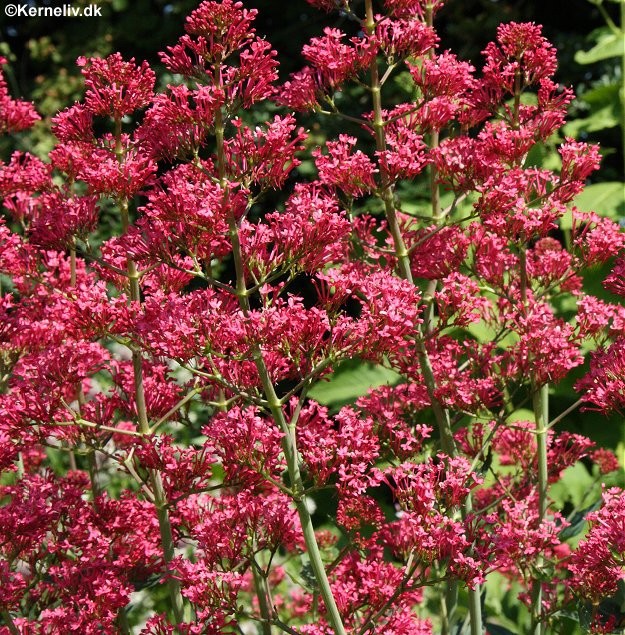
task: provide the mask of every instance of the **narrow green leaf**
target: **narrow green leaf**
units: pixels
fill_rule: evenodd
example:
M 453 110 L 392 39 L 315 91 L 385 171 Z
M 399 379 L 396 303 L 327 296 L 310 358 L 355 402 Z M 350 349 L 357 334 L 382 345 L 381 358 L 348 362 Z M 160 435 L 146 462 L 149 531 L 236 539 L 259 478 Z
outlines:
M 591 500 L 598 497 L 600 493 L 600 489 L 592 476 L 581 462 L 578 462 L 563 471 L 559 481 L 553 484 L 550 489 L 550 494 L 558 507 L 562 508 L 567 502 L 571 502 L 575 506 L 579 506 L 583 505 L 593 487 L 597 490 L 595 495 L 592 496 Z
M 584 92 L 581 96 L 581 101 L 586 103 L 592 106 L 596 106 L 600 107 L 608 103 L 612 103 L 616 108 L 620 102 L 619 98 L 620 82 L 612 82 L 610 83 L 595 85 Z
M 578 614 L 580 626 L 587 631 L 589 630 L 592 623 L 593 615 L 592 607 L 583 603 L 578 606 Z
M 564 126 L 563 131 L 565 135 L 575 138 L 579 137 L 581 132 L 593 132 L 618 126 L 620 122 L 616 107 L 612 104 L 608 104 L 587 117 L 572 120 Z

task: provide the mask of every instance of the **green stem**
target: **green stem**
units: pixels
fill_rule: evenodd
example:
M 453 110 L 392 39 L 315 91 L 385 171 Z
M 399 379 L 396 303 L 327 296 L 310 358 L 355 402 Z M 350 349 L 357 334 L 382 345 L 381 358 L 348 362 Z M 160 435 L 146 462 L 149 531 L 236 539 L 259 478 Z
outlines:
M 625 0 L 621 0 L 621 22 L 619 32 L 621 39 L 621 91 L 620 89 L 621 97 L 621 156 L 623 160 L 623 180 L 625 183 Z M 623 445 L 625 446 L 625 426 L 623 426 L 622 437 Z M 621 458 L 625 462 L 625 448 Z M 599 8 L 603 8 L 600 4 Z
M 431 320 L 428 319 L 420 328 L 416 344 L 417 353 L 421 370 L 432 408 L 439 430 L 442 450 L 449 456 L 456 456 L 457 451 L 448 410 L 444 408 L 436 397 L 436 382 L 428 352 L 425 343 L 425 337 L 432 330 Z M 381 197 L 384 204 L 386 217 L 393 240 L 400 276 L 414 284 L 410 263 L 409 253 L 405 245 L 395 209 L 392 183 L 388 175 L 381 170 Z M 377 61 L 375 58 L 370 65 L 371 89 L 373 108 L 373 124 L 377 151 L 384 151 L 386 147 L 384 128 L 385 124 L 382 114 L 381 86 Z M 471 617 L 471 635 L 482 635 L 482 625 L 480 595 L 480 590 L 477 586 L 475 590 L 469 590 Z M 442 219 L 439 190 L 435 167 L 430 166 L 430 188 L 433 220 L 439 224 Z M 449 580 L 445 601 L 447 618 L 444 622 L 450 629 L 456 609 L 458 593 L 458 585 L 456 580 Z M 366 18 L 364 28 L 370 34 L 374 32 L 375 26 L 372 0 L 365 0 Z M 433 15 L 432 5 L 426 4 L 426 23 L 432 27 Z M 430 138 L 431 148 L 439 144 L 439 135 L 435 131 Z M 426 306 L 426 317 L 430 313 Z
M 541 523 L 546 514 L 548 503 L 548 474 L 547 451 L 547 435 L 549 427 L 548 422 L 549 418 L 548 407 L 548 384 L 539 387 L 533 376 L 531 382 L 531 393 L 536 430 L 537 444 L 537 454 L 538 504 L 538 519 Z M 538 578 L 533 584 L 531 593 L 532 599 L 532 626 L 531 631 L 533 635 L 545 635 L 546 625 L 541 621 L 542 603 L 542 582 Z M 527 294 L 528 286 L 526 246 L 521 246 L 519 256 L 521 309 L 525 315 L 528 309 Z M 538 557 L 536 567 L 539 572 L 543 565 L 543 557 Z
M 12 635 L 21 635 L 9 612 L 7 609 L 1 609 L 0 614 L 8 629 Z
M 262 635 L 272 635 L 271 620 L 271 608 L 268 601 L 266 586 L 266 580 L 263 576 L 256 562 L 252 562 L 252 569 L 255 592 L 258 599 L 260 612 L 262 619 L 261 625 L 262 631 Z
M 101 493 L 101 490 L 98 478 L 98 473 L 96 451 L 94 448 L 89 448 L 87 455 L 88 470 L 92 491 L 92 495 L 94 506 L 97 511 L 97 500 Z M 82 386 L 79 381 L 76 388 L 77 390 L 78 414 L 81 421 L 84 412 L 84 408 L 86 401 Z M 70 462 L 73 457 L 73 451 L 70 451 Z
M 316 538 L 311 516 L 306 505 L 294 430 L 289 426 L 272 382 L 259 343 L 253 343 L 252 354 L 273 419 L 283 433 L 282 445 L 287 465 L 293 498 L 300 521 L 311 566 L 327 611 L 327 619 L 337 635 L 346 635 L 341 616 L 332 592 Z M 228 215 L 229 236 L 231 240 L 236 277 L 236 291 L 240 307 L 244 315 L 249 315 L 250 310 L 249 297 L 245 281 L 244 265 L 237 221 L 231 210 Z M 224 196 L 228 196 L 225 179 L 224 136 L 223 113 L 218 109 L 215 116 L 215 128 L 218 177 L 224 190 Z M 215 70 L 215 85 L 221 85 L 221 72 L 218 64 Z
M 120 631 L 123 635 L 131 635 L 131 630 L 125 608 L 121 608 L 118 612 L 118 616 L 117 620 Z
M 94 505 L 97 510 L 97 500 L 100 494 L 97 470 L 96 452 L 94 448 L 89 448 L 87 456 L 88 470 L 91 485 L 91 489 Z M 75 238 L 70 250 L 70 282 L 72 287 L 75 288 L 77 283 L 77 267 L 75 243 Z M 86 401 L 80 380 L 76 385 L 76 391 L 79 417 L 82 418 Z M 70 449 L 69 454 L 70 467 L 73 471 L 77 469 L 75 455 L 73 449 Z
M 514 97 L 513 116 L 513 128 L 518 130 L 519 126 L 520 100 L 521 94 L 521 70 L 519 66 L 515 71 Z
M 468 590 L 469 613 L 470 623 L 470 631 L 471 635 L 482 635 L 483 631 L 482 618 L 481 589 L 480 585 L 476 585 L 475 588 Z M 472 498 L 470 494 L 469 494 L 466 499 L 463 511 L 463 520 L 473 511 Z
M 161 474 L 156 470 L 149 469 L 149 478 L 154 498 L 154 503 L 156 508 L 164 561 L 168 569 L 175 556 L 175 549 L 167 500 L 163 485 Z M 151 433 L 147 411 L 143 378 L 143 363 L 141 351 L 134 346 L 131 348 L 133 369 L 135 401 L 137 412 L 139 431 L 146 436 Z M 171 577 L 166 581 L 172 610 L 176 624 L 181 624 L 184 620 L 184 605 L 179 581 Z M 141 297 L 137 267 L 134 261 L 128 256 L 127 261 L 127 276 L 129 280 L 130 294 L 130 301 L 140 303 Z M 122 162 L 124 154 L 121 139 L 121 119 L 115 119 L 115 151 L 118 161 Z M 127 232 L 129 227 L 128 199 L 122 199 L 120 203 L 121 221 L 123 234 Z
M 427 328 L 423 327 L 420 331 L 416 346 L 422 373 L 438 426 L 441 438 L 442 450 L 451 456 L 455 455 L 455 445 L 448 412 L 443 408 L 435 396 L 436 383 L 431 364 L 424 340 Z M 388 175 L 381 169 L 381 197 L 384 204 L 386 217 L 392 237 L 400 275 L 404 279 L 414 284 L 408 251 L 406 247 L 398 220 L 393 198 L 393 187 Z M 384 151 L 386 147 L 379 75 L 377 62 L 374 58 L 370 67 L 372 100 L 373 104 L 373 123 L 377 151 Z M 373 33 L 375 28 L 372 0 L 365 0 L 366 14 L 365 28 L 368 33 Z M 438 196 L 434 202 L 437 206 Z
M 259 345 L 255 343 L 252 348 L 254 360 L 269 407 L 274 420 L 283 433 L 282 446 L 286 460 L 293 498 L 300 521 L 310 562 L 326 608 L 328 620 L 337 635 L 346 635 L 341 616 L 332 592 L 319 549 L 311 517 L 306 504 L 296 445 L 295 431 L 289 426 L 272 382 Z M 229 220 L 237 278 L 237 289 L 244 288 L 245 284 L 242 266 L 242 257 L 238 235 L 238 229 L 234 217 L 230 213 Z M 238 296 L 243 314 L 249 314 L 249 301 L 246 293 L 242 293 Z
M 519 254 L 520 280 L 520 294 L 523 312 L 526 313 L 527 307 L 527 288 L 528 284 L 527 273 L 527 263 L 526 250 L 525 246 L 521 246 Z
M 149 470 L 149 476 L 158 518 L 164 561 L 168 568 L 175 556 L 175 550 L 171 525 L 161 474 L 156 470 Z M 143 434 L 147 435 L 151 434 L 146 404 L 143 377 L 143 362 L 141 352 L 133 347 L 132 356 L 135 396 L 138 417 L 139 431 Z M 176 624 L 183 623 L 183 601 L 179 581 L 171 577 L 167 583 L 171 606 Z M 136 302 L 141 302 L 136 265 L 132 260 L 128 258 L 128 275 L 130 283 L 130 300 Z M 128 215 L 127 202 L 122 203 L 122 217 L 124 226 L 128 228 Z
M 17 476 L 19 480 L 23 479 L 25 474 L 25 469 L 23 457 L 23 453 L 21 451 L 18 453 L 17 464 Z
M 538 388 L 533 381 L 532 386 L 532 397 L 537 439 L 537 463 L 539 506 L 539 523 L 545 518 L 548 506 L 548 467 L 547 458 L 548 408 L 548 383 Z M 542 604 L 542 584 L 540 580 L 535 580 L 532 591 L 532 609 L 533 635 L 546 635 L 546 624 L 541 620 Z M 537 568 L 541 570 L 543 562 L 542 557 L 537 560 Z
M 398 262 L 398 267 L 401 277 L 413 283 L 412 271 L 411 273 L 409 254 L 404 241 L 398 220 L 393 198 L 393 189 L 388 175 L 381 171 L 381 186 L 380 195 L 385 207 L 385 213 L 394 244 L 395 252 Z M 384 129 L 385 124 L 382 114 L 381 87 L 379 77 L 377 60 L 373 59 L 370 66 L 371 84 L 374 117 L 373 125 L 377 150 L 381 152 L 386 149 L 386 145 Z M 366 16 L 365 29 L 370 34 L 375 31 L 375 22 L 373 12 L 372 0 L 366 0 Z
M 444 598 L 445 612 L 445 618 L 443 622 L 441 631 L 445 635 L 451 633 L 453 628 L 457 606 L 458 600 L 458 583 L 456 579 L 447 579 L 447 586 Z
M 76 288 L 76 282 L 77 278 L 76 271 L 76 255 L 75 240 L 74 238 L 70 250 L 70 284 L 72 288 Z M 73 472 L 77 470 L 76 458 L 73 449 L 70 449 L 69 454 L 69 460 L 70 468 Z M 79 399 L 79 407 L 81 407 L 80 398 L 82 394 L 82 387 L 79 381 L 77 385 L 77 391 Z M 96 495 L 96 490 L 94 487 L 94 483 L 92 478 L 92 492 L 95 499 Z M 91 476 L 91 470 L 90 472 L 90 478 Z M 83 399 L 84 401 L 84 394 Z

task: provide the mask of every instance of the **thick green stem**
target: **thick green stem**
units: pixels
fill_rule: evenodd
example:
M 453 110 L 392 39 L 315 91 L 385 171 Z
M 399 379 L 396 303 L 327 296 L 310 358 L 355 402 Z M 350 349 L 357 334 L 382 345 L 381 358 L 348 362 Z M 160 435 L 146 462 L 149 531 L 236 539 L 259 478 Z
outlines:
M 76 252 L 75 245 L 73 242 L 70 251 L 70 283 L 71 287 L 76 287 Z M 77 470 L 76 458 L 73 449 L 70 449 L 69 454 L 69 460 L 70 468 L 73 472 Z M 77 388 L 79 399 L 79 406 L 80 404 L 80 396 L 82 393 L 82 388 L 79 382 Z M 93 486 L 93 478 L 92 481 L 92 491 L 95 499 L 96 494 L 96 490 Z M 91 470 L 90 472 L 90 478 L 91 476 Z
M 480 585 L 476 585 L 474 589 L 469 589 L 468 594 L 470 626 L 470 631 L 471 635 L 482 635 L 483 631 L 482 618 L 481 591 Z M 467 497 L 463 510 L 463 519 L 473 511 L 472 498 L 470 494 Z
M 432 215 L 432 219 L 436 225 L 440 224 L 441 217 L 440 189 L 437 182 L 438 178 L 438 171 L 436 166 L 433 162 L 429 167 L 430 192 Z M 429 147 L 432 149 L 438 147 L 440 139 L 439 131 L 435 131 L 430 134 L 429 139 Z
M 518 66 L 515 71 L 514 97 L 513 114 L 513 128 L 518 130 L 519 126 L 520 102 L 521 94 L 521 70 Z
M 12 635 L 20 635 L 20 632 L 12 618 L 8 610 L 3 609 L 0 611 L 0 615 L 1 615 L 5 624 Z
M 417 355 L 435 419 L 438 425 L 442 451 L 449 456 L 456 456 L 457 452 L 449 414 L 436 397 L 436 381 L 425 343 L 425 338 L 432 329 L 431 319 L 426 319 L 419 332 L 416 344 Z M 386 217 L 393 240 L 395 252 L 398 262 L 398 269 L 402 278 L 414 283 L 410 264 L 409 253 L 405 245 L 395 209 L 392 181 L 381 169 L 381 197 L 384 204 Z M 373 122 L 377 151 L 384 151 L 386 147 L 378 64 L 375 58 L 370 65 L 371 88 L 373 107 Z M 443 624 L 443 631 L 451 629 L 457 605 L 458 585 L 456 580 L 449 580 L 445 599 L 446 619 Z M 482 623 L 480 597 L 480 590 L 479 586 L 469 592 L 472 635 L 482 635 Z M 440 223 L 442 219 L 439 188 L 435 166 L 430 166 L 430 187 L 432 211 L 432 217 L 435 223 Z M 374 33 L 375 25 L 372 0 L 365 0 L 366 19 L 364 27 L 369 34 Z M 433 19 L 432 5 L 426 4 L 426 24 L 432 27 Z M 439 142 L 439 132 L 435 132 L 430 135 L 430 147 L 436 147 Z M 434 295 L 435 281 L 430 295 Z M 431 297 L 425 300 L 431 302 Z
M 454 623 L 458 601 L 458 583 L 456 579 L 449 579 L 447 582 L 447 586 L 444 598 L 444 603 L 445 607 L 444 612 L 444 619 L 442 623 L 441 632 L 443 635 L 447 635 L 452 632 Z
M 295 432 L 288 424 L 266 366 L 260 345 L 255 343 L 252 347 L 252 354 L 273 419 L 283 433 L 282 445 L 287 465 L 293 498 L 300 521 L 307 550 L 313 572 L 326 608 L 328 621 L 337 635 L 346 635 L 341 616 L 332 592 L 318 545 L 311 517 L 303 494 L 304 488 L 299 466 L 299 459 L 296 445 Z M 250 310 L 249 299 L 245 281 L 244 265 L 237 221 L 231 211 L 228 215 L 229 235 L 232 246 L 236 277 L 236 291 L 240 307 L 244 315 L 248 315 Z M 215 125 L 217 168 L 220 183 L 224 191 L 224 196 L 228 195 L 225 177 L 224 146 L 224 125 L 222 112 L 218 110 L 215 116 Z M 221 72 L 218 64 L 215 70 L 215 85 L 221 85 Z
M 623 42 L 621 61 L 621 123 L 623 171 L 624 182 L 625 180 L 625 42 Z M 625 41 L 625 0 L 621 0 L 620 5 L 620 32 L 621 36 Z
M 167 500 L 160 473 L 156 470 L 149 469 L 148 473 L 158 520 L 164 561 L 168 569 L 175 556 L 175 549 Z M 147 411 L 143 378 L 143 361 L 141 351 L 133 346 L 131 350 L 132 354 L 135 404 L 136 405 L 139 431 L 146 436 L 151 433 Z M 176 624 L 181 624 L 184 620 L 184 605 L 179 581 L 171 577 L 166 581 L 173 615 Z M 138 270 L 134 261 L 128 256 L 127 261 L 127 276 L 129 280 L 130 301 L 140 303 L 141 299 Z M 119 162 L 123 161 L 124 153 L 121 141 L 121 119 L 115 119 L 115 137 L 116 141 L 115 152 Z M 128 199 L 121 199 L 120 205 L 122 232 L 127 233 L 129 226 Z
M 545 517 L 548 505 L 548 480 L 547 439 L 549 414 L 548 409 L 548 383 L 540 387 L 537 383 L 535 377 L 531 378 L 531 393 L 536 430 L 537 446 L 537 454 L 538 504 L 538 519 L 540 523 Z M 531 631 L 533 635 L 544 635 L 546 626 L 541 620 L 542 598 L 542 582 L 538 579 L 533 582 L 532 593 L 532 626 Z M 522 245 L 519 255 L 520 277 L 520 289 L 521 307 L 524 315 L 528 308 L 527 296 L 528 286 L 526 247 Z M 539 574 L 544 560 L 540 556 L 535 564 Z
M 258 599 L 260 614 L 263 620 L 261 624 L 262 635 L 272 635 L 271 620 L 271 608 L 268 599 L 266 584 L 266 580 L 263 576 L 256 563 L 252 563 L 252 569 L 255 591 Z
M 97 470 L 96 450 L 90 447 L 87 454 L 88 470 L 94 504 L 97 509 L 97 500 L 101 492 L 100 491 Z M 72 244 L 70 251 L 70 280 L 71 286 L 75 288 L 77 283 L 77 265 L 75 244 Z M 78 406 L 78 415 L 82 418 L 86 401 L 81 382 L 76 383 L 76 390 Z M 76 461 L 74 451 L 70 450 L 69 455 L 70 467 L 73 471 L 77 469 Z
M 441 444 L 443 451 L 451 455 L 455 455 L 455 446 L 448 413 L 441 405 L 435 396 L 436 383 L 431 364 L 424 340 L 426 334 L 426 328 L 422 327 L 417 342 L 417 352 L 424 380 L 441 436 Z M 398 220 L 393 198 L 393 189 L 392 184 L 387 174 L 381 169 L 381 197 L 385 207 L 385 214 L 393 240 L 395 253 L 398 261 L 398 267 L 401 277 L 414 284 L 409 256 Z M 386 146 L 382 108 L 381 91 L 377 61 L 373 59 L 370 67 L 372 100 L 373 104 L 373 121 L 377 151 L 384 151 Z M 372 0 L 365 0 L 366 20 L 364 26 L 368 33 L 373 33 L 375 29 Z
M 295 431 L 288 424 L 265 363 L 260 346 L 254 343 L 252 350 L 254 360 L 268 404 L 274 420 L 283 433 L 282 446 L 286 460 L 293 498 L 299 517 L 311 566 L 327 611 L 327 619 L 337 635 L 347 635 L 329 583 L 317 541 L 312 520 L 303 494 L 304 488 L 299 466 L 299 459 L 296 446 Z M 229 222 L 237 279 L 237 288 L 242 290 L 238 295 L 241 308 L 244 314 L 249 314 L 249 301 L 246 293 L 242 257 L 238 235 L 238 227 L 232 214 L 230 214 Z
M 131 630 L 125 608 L 121 608 L 118 612 L 117 622 L 119 628 L 122 635 L 131 635 Z
M 381 182 L 380 195 L 384 204 L 386 217 L 393 240 L 395 252 L 398 263 L 398 269 L 402 278 L 413 283 L 413 279 L 410 264 L 409 254 L 404 241 L 398 220 L 393 198 L 393 188 L 387 174 L 381 172 Z M 382 112 L 381 89 L 377 62 L 376 58 L 370 64 L 371 88 L 374 116 L 373 123 L 377 151 L 382 151 L 386 150 L 386 145 Z M 372 0 L 366 0 L 366 17 L 365 28 L 371 35 L 375 30 L 375 23 L 373 13 Z
M 70 249 L 70 283 L 71 287 L 76 287 L 76 249 L 74 244 Z
M 539 505 L 539 522 L 545 518 L 548 506 L 548 470 L 547 455 L 548 411 L 548 384 L 539 387 L 532 383 L 532 398 L 536 429 L 537 445 L 537 465 Z M 542 609 L 542 584 L 540 580 L 535 580 L 532 591 L 532 635 L 546 635 L 546 626 L 541 617 Z M 536 565 L 538 570 L 542 569 L 542 558 L 539 558 Z
M 158 519 L 164 561 L 168 568 L 175 556 L 175 550 L 165 491 L 160 473 L 156 470 L 149 470 L 149 477 Z M 147 411 L 143 378 L 143 362 L 141 352 L 133 347 L 132 350 L 135 402 L 137 410 L 139 430 L 142 434 L 148 435 L 151 433 Z M 183 622 L 183 602 L 179 581 L 171 577 L 167 583 L 172 611 L 177 625 Z M 135 262 L 128 258 L 127 270 L 130 286 L 130 300 L 134 302 L 141 302 L 138 273 Z M 127 201 L 121 203 L 122 215 L 122 225 L 125 231 L 128 226 L 128 214 Z

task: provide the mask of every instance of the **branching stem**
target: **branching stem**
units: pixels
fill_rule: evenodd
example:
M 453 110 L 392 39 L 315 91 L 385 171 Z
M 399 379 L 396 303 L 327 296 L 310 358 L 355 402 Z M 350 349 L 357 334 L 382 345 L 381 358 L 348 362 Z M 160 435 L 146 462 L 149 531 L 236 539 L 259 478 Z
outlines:
M 168 504 L 161 475 L 157 470 L 149 469 L 149 479 L 153 494 L 158 519 L 164 562 L 168 568 L 175 557 L 175 549 L 171 524 L 168 509 Z M 145 435 L 151 434 L 146 403 L 143 376 L 143 360 L 141 352 L 134 345 L 131 349 L 133 370 L 135 401 L 137 412 L 139 431 Z M 176 624 L 181 624 L 184 620 L 184 607 L 179 581 L 172 577 L 168 577 L 167 586 L 172 610 Z M 142 301 L 136 264 L 129 255 L 127 261 L 127 275 L 129 282 L 129 301 L 138 303 Z M 117 118 L 115 122 L 115 137 L 116 141 L 115 150 L 117 157 L 121 163 L 124 159 L 124 153 L 121 140 L 121 119 Z M 119 201 L 121 216 L 122 231 L 125 235 L 129 228 L 128 200 L 124 198 Z
M 454 457 L 457 453 L 449 413 L 436 397 L 436 382 L 428 352 L 425 343 L 425 337 L 431 325 L 431 319 L 428 324 L 423 324 L 416 342 L 417 355 L 433 412 L 438 425 L 442 450 L 448 455 Z M 381 171 L 381 181 L 380 196 L 384 204 L 386 218 L 393 240 L 400 276 L 409 282 L 414 283 L 411 269 L 409 252 L 406 247 L 398 220 L 394 202 L 393 187 L 388 175 Z M 386 150 L 385 124 L 382 114 L 381 85 L 377 60 L 373 59 L 370 66 L 371 90 L 373 105 L 373 122 L 377 151 Z M 471 616 L 471 635 L 482 635 L 482 625 L 479 587 L 469 591 L 470 598 L 469 605 Z M 430 173 L 430 186 L 432 210 L 432 217 L 435 223 L 440 223 L 443 219 L 440 202 L 440 197 L 435 168 L 431 166 Z M 457 582 L 450 579 L 446 596 L 446 622 L 450 628 L 457 602 Z M 364 27 L 369 34 L 374 33 L 375 25 L 372 0 L 365 0 L 366 17 Z M 431 27 L 433 18 L 432 7 L 428 4 L 426 8 L 426 21 Z M 433 133 L 430 140 L 432 148 L 439 144 L 438 133 Z
M 286 461 L 293 499 L 302 527 L 303 535 L 313 572 L 326 608 L 328 621 L 337 635 L 346 635 L 341 616 L 330 586 L 316 538 L 311 516 L 306 504 L 294 431 L 289 426 L 266 365 L 260 345 L 254 342 L 251 350 L 271 415 L 283 434 L 282 445 Z M 228 216 L 229 235 L 232 246 L 236 277 L 236 291 L 242 313 L 246 316 L 250 313 L 249 296 L 246 287 L 244 265 L 237 220 L 230 209 Z M 229 196 L 225 177 L 224 136 L 224 124 L 222 111 L 217 110 L 215 117 L 215 129 L 217 156 L 217 170 L 224 197 Z M 218 64 L 215 70 L 215 85 L 221 86 L 221 72 Z
M 538 387 L 533 381 L 532 386 L 532 397 L 536 428 L 537 446 L 537 463 L 539 506 L 539 523 L 545 518 L 548 506 L 548 466 L 547 459 L 548 383 Z M 533 625 L 532 634 L 537 635 L 546 635 L 546 626 L 541 616 L 542 612 L 542 583 L 539 579 L 534 581 L 532 592 L 532 621 Z M 539 576 L 542 565 L 542 558 L 538 558 L 537 565 Z

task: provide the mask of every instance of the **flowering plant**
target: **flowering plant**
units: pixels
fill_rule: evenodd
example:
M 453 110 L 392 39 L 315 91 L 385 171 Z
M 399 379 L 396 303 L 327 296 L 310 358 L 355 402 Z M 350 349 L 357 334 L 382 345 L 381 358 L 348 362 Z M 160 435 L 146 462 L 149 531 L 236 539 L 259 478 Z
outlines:
M 612 452 L 558 426 L 578 406 L 606 413 L 625 404 L 625 308 L 586 292 L 583 273 L 601 263 L 612 266 L 604 286 L 616 296 L 625 296 L 625 235 L 613 221 L 575 209 L 574 200 L 599 164 L 598 148 L 564 138 L 556 170 L 537 165 L 531 151 L 557 136 L 573 93 L 555 84 L 556 53 L 535 24 L 503 23 L 486 51 L 482 72 L 439 47 L 433 21 L 442 1 L 365 0 L 362 16 L 344 0 L 308 0 L 320 10 L 342 12 L 355 33 L 329 28 L 301 49 L 307 66 L 280 83 L 275 51 L 254 30 L 255 11 L 231 0 L 205 1 L 186 19 L 186 33 L 161 58 L 178 82 L 155 93 L 156 75 L 147 64 L 119 56 L 77 60 L 85 79 L 85 99 L 58 113 L 52 123 L 57 142 L 47 161 L 19 151 L 0 167 L 0 189 L 5 215 L 0 228 L 1 297 L 0 462 L 0 613 L 3 633 L 246 633 L 345 634 L 503 633 L 514 627 L 491 607 L 492 581 L 519 597 L 518 621 L 533 633 L 562 632 L 571 617 L 596 632 L 612 632 L 620 615 L 608 609 L 625 576 L 625 495 L 618 487 L 605 488 L 601 501 L 553 496 L 566 469 L 589 465 L 597 485 L 620 467 Z M 346 405 L 323 404 L 324 383 L 358 363 L 388 378 Z M 0 78 L 0 131 L 13 135 L 39 120 L 33 105 L 12 98 Z M 577 400 L 550 420 L 549 391 L 587 361 Z M 318 147 L 296 121 L 303 111 L 340 121 L 342 132 Z M 112 209 L 122 229 L 117 236 L 96 231 Z M 400 72 L 409 84 L 401 101 L 387 87 Z M 258 123 L 255 106 L 262 103 L 280 115 Z M 316 167 L 314 179 L 297 168 L 307 156 Z M 349 85 L 356 83 L 365 97 L 348 104 Z M 276 210 L 267 204 L 271 191 L 284 195 Z

